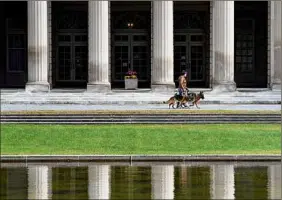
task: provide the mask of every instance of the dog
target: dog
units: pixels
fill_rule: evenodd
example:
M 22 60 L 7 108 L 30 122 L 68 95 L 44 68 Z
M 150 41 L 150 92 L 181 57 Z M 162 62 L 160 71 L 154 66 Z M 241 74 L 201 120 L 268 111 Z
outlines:
M 171 97 L 170 98 L 168 101 L 164 101 L 163 103 L 168 103 L 169 107 L 170 110 L 171 105 L 173 109 L 175 109 L 174 105 L 176 104 L 174 103 L 179 103 L 182 108 L 183 102 L 185 102 L 185 101 L 187 97 L 183 96 L 181 97 L 176 95 Z
M 174 110 L 175 108 L 174 106 L 176 102 L 177 104 L 177 108 L 181 107 L 182 109 L 183 105 L 183 103 L 188 95 L 188 91 L 189 91 L 187 87 L 186 89 L 182 91 L 182 92 L 177 89 L 177 91 L 174 96 L 170 97 L 171 98 L 167 101 L 162 102 L 164 103 L 168 103 L 169 105 L 169 109 L 170 109 L 171 105 Z M 184 105 L 186 108 L 187 106 Z M 181 96 L 180 94 L 181 92 Z
M 204 99 L 205 98 L 204 95 L 203 91 L 199 91 L 201 92 L 197 94 L 195 93 L 189 93 L 187 97 L 185 97 L 185 98 L 182 102 L 182 104 L 187 104 L 185 103 L 191 102 L 192 104 L 188 106 L 192 107 L 190 106 L 195 106 L 195 104 L 198 109 L 201 108 L 198 105 L 198 101 L 199 103 L 200 99 Z
M 201 92 L 197 94 L 195 93 L 190 93 L 187 95 L 183 96 L 179 96 L 175 95 L 171 97 L 170 98 L 168 101 L 164 101 L 163 103 L 168 103 L 170 109 L 171 105 L 173 109 L 175 109 L 174 105 L 176 104 L 174 103 L 178 103 L 177 109 L 178 107 L 183 108 L 183 106 L 187 108 L 186 103 L 190 102 L 193 104 L 188 106 L 190 107 L 196 105 L 196 106 L 199 110 L 198 104 L 197 103 L 201 100 L 199 99 L 204 99 L 204 95 L 203 91 L 199 91 Z

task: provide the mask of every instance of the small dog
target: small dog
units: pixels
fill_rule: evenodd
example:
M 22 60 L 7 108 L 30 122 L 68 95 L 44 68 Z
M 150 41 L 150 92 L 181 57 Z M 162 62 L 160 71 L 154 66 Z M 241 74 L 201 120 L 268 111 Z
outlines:
M 203 99 L 205 98 L 204 95 L 203 91 L 199 91 L 201 92 L 197 94 L 195 93 L 189 93 L 187 97 L 182 101 L 182 104 L 186 104 L 186 103 L 190 102 L 193 104 L 188 106 L 191 106 L 189 107 L 196 105 L 196 106 L 199 110 L 200 106 L 199 108 L 197 103 L 201 100 L 199 99 Z
M 194 93 L 190 93 L 186 96 L 182 96 L 182 98 L 177 98 L 177 96 L 176 95 L 171 97 L 168 101 L 164 101 L 163 103 L 168 103 L 169 105 L 169 110 L 172 105 L 172 108 L 176 108 L 174 107 L 175 103 L 179 103 L 179 107 L 183 108 L 183 106 L 186 107 L 188 107 L 184 105 L 189 102 L 193 103 L 191 104 L 193 105 L 189 105 L 190 107 L 196 105 L 196 106 L 199 110 L 199 108 L 197 104 L 198 103 L 200 99 L 204 99 L 204 96 L 203 91 L 199 91 L 201 92 L 198 94 Z

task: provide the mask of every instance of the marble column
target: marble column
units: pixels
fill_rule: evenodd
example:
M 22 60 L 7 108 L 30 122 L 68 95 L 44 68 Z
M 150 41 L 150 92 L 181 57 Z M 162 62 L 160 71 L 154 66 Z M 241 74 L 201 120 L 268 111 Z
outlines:
M 29 166 L 28 169 L 28 199 L 51 199 L 52 189 L 52 175 L 51 171 L 52 169 L 47 166 Z
M 110 199 L 110 166 L 108 165 L 93 165 L 88 167 L 88 193 L 89 199 Z
M 268 167 L 268 193 L 269 199 L 281 199 L 281 165 L 279 164 L 277 165 L 272 165 Z
M 231 92 L 236 90 L 236 85 L 234 81 L 234 1 L 214 1 L 213 4 L 213 50 L 214 62 L 213 85 L 213 91 L 217 92 Z
M 87 91 L 92 92 L 105 92 L 111 89 L 111 86 L 109 80 L 109 30 L 108 1 L 96 1 L 90 0 L 88 4 L 89 8 L 89 17 L 88 22 L 89 20 L 89 26 L 88 30 L 89 32 L 89 52 L 88 73 L 88 78 Z
M 234 170 L 234 166 L 232 165 L 227 164 L 225 165 L 215 165 L 211 167 L 211 181 L 212 179 L 211 188 L 211 198 L 214 199 L 235 199 L 235 184 L 234 175 L 235 177 Z
M 281 57 L 282 53 L 281 49 L 282 47 L 281 26 L 282 21 L 281 20 L 281 1 L 271 1 L 271 11 L 270 16 L 271 14 L 270 27 L 271 34 L 270 38 L 271 42 L 270 41 L 271 51 L 271 78 L 270 83 L 272 90 L 276 90 L 281 91 L 281 69 L 282 61 Z
M 152 166 L 152 198 L 155 199 L 174 199 L 174 166 Z
M 28 81 L 26 85 L 26 92 L 48 92 L 50 89 L 50 85 L 48 81 L 48 24 L 47 5 L 47 1 L 28 1 Z
M 152 90 L 158 92 L 170 92 L 174 91 L 175 86 L 174 79 L 174 67 L 173 34 L 173 1 L 153 1 L 153 60 L 151 86 Z

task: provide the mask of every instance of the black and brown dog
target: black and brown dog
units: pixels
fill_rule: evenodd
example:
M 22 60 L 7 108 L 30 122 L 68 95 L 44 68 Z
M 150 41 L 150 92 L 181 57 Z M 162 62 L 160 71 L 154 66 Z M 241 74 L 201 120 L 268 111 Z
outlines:
M 184 102 L 181 102 L 185 104 L 186 103 L 190 102 L 193 104 L 189 105 L 190 107 L 196 105 L 196 106 L 199 110 L 198 103 L 200 100 L 200 99 L 204 99 L 205 98 L 204 95 L 203 91 L 199 91 L 201 92 L 197 94 L 195 93 L 189 93 L 187 97 L 186 97 Z
M 168 103 L 169 105 L 169 110 L 170 108 L 170 107 L 174 108 L 175 103 L 179 104 L 180 105 L 176 107 L 178 108 L 179 106 L 180 108 L 187 107 L 186 104 L 186 103 L 190 102 L 193 104 L 189 105 L 190 107 L 196 105 L 196 106 L 199 110 L 198 103 L 201 100 L 199 99 L 204 99 L 204 95 L 203 91 L 199 91 L 201 92 L 197 94 L 195 93 L 188 93 L 188 95 L 186 96 L 179 97 L 176 95 L 171 97 L 168 101 L 164 101 L 163 103 Z

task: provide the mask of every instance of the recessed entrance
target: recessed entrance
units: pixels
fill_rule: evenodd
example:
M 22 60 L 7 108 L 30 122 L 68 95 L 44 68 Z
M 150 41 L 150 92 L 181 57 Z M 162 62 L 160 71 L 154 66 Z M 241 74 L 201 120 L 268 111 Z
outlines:
M 55 61 L 53 64 L 53 81 L 56 83 L 52 86 L 59 87 L 86 87 L 88 72 L 88 14 L 87 9 L 88 7 L 87 2 L 52 2 L 53 28 L 53 57 Z
M 27 81 L 27 2 L 0 2 L 0 66 L 0 87 L 9 87 L 24 88 Z
M 268 6 L 268 1 L 254 2 L 239 2 L 235 1 L 235 61 L 234 78 L 237 86 L 242 88 L 247 87 L 267 87 L 267 32 Z
M 124 76 L 128 70 L 133 70 L 137 72 L 138 80 L 138 88 L 149 88 L 151 79 L 151 61 L 150 38 L 151 19 L 150 14 L 151 2 L 111 2 L 111 50 L 111 80 L 113 88 L 124 88 Z
M 184 70 L 188 72 L 188 87 L 208 87 L 209 57 L 209 2 L 174 2 L 174 81 L 178 87 L 178 78 L 181 73 Z

